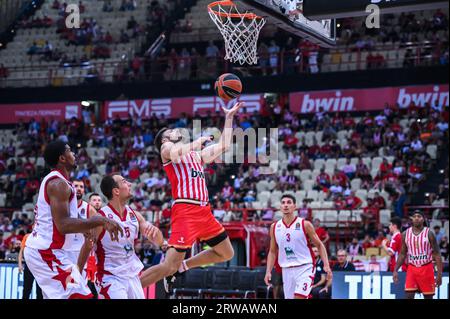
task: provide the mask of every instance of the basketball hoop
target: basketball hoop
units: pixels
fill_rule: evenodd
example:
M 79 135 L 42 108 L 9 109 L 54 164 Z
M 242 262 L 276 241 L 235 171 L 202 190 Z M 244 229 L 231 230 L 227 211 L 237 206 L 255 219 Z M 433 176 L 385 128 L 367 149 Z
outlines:
M 243 13 L 239 13 L 237 6 L 231 1 L 217 1 L 208 4 L 208 12 L 211 18 L 219 29 L 225 41 L 225 59 L 234 63 L 245 64 L 257 64 L 257 43 L 260 31 L 266 22 L 264 18 L 252 13 L 247 12 Z

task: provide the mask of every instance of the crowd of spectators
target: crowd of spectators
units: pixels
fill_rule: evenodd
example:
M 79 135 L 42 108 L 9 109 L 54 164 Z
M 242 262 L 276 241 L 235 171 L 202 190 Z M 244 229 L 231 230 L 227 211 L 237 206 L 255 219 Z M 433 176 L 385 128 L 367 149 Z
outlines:
M 263 180 L 274 185 L 273 190 L 282 192 L 303 190 L 303 181 L 295 174 L 296 170 L 313 169 L 313 159 L 378 157 L 381 146 L 384 151 L 384 157 L 393 156 L 395 160 L 391 163 L 385 159 L 381 162 L 376 176 L 372 176 L 366 164 L 361 160 L 355 165 L 349 161 L 339 170 L 330 173 L 322 169 L 314 182 L 313 188 L 325 194 L 324 200 L 333 202 L 335 210 L 362 209 L 362 232 L 354 233 L 364 249 L 373 245 L 379 248 L 387 233 L 377 222 L 379 209 L 392 209 L 398 216 L 403 216 L 403 206 L 408 195 L 412 195 L 432 164 L 425 148 L 430 143 L 441 146 L 448 137 L 448 110 L 441 110 L 437 106 L 421 108 L 411 105 L 407 110 L 400 110 L 388 105 L 381 113 L 364 115 L 358 120 L 349 114 L 330 115 L 320 111 L 309 120 L 289 111 L 289 106 L 275 102 L 266 104 L 261 112 L 248 114 L 244 111 L 236 120 L 235 126 L 245 129 L 251 127 L 269 128 L 274 125 L 279 128 L 280 151 L 285 152 L 289 164 L 277 174 L 266 175 L 261 173 L 262 166 L 253 164 L 246 158 L 244 164 L 224 165 L 215 163 L 205 168 L 214 215 L 223 222 L 245 219 L 267 221 L 279 219 L 281 215 L 269 200 L 267 208 L 254 212 L 234 209 L 253 208 L 253 204 L 258 201 L 257 183 Z M 156 115 L 144 120 L 135 116 L 127 119 L 114 118 L 101 122 L 96 119 L 92 109 L 85 108 L 80 119 L 60 121 L 51 118 L 18 123 L 14 131 L 18 144 L 11 141 L 0 147 L 0 194 L 6 194 L 5 206 L 20 210 L 25 202 L 34 202 L 42 178 L 46 172 L 42 162 L 37 161 L 49 139 L 59 138 L 68 142 L 77 155 L 77 169 L 72 178 L 84 179 L 87 194 L 96 190 L 95 176 L 115 172 L 119 172 L 133 182 L 134 199 L 130 203 L 133 208 L 144 212 L 145 217 L 152 222 L 158 221 L 167 233 L 170 217 L 171 192 L 169 183 L 152 145 L 154 136 L 160 127 L 167 126 L 192 129 L 192 117 L 184 114 L 177 119 L 169 119 Z M 352 191 L 350 186 L 355 177 L 361 180 L 360 189 L 376 189 L 378 193 L 364 201 Z M 218 113 L 209 112 L 202 117 L 202 126 L 222 128 L 224 118 Z M 297 203 L 300 216 L 313 219 L 310 199 L 306 198 L 302 203 Z M 303 135 L 294 134 L 322 131 L 322 146 L 316 140 L 308 146 Z M 428 197 L 432 200 L 443 199 L 448 193 L 448 183 L 444 182 L 437 191 Z M 337 142 L 337 134 L 341 129 L 352 130 L 345 145 Z M 398 123 L 403 119 L 408 119 L 411 124 L 405 129 Z M 381 194 L 383 191 L 389 193 L 391 208 Z M 259 151 L 265 151 L 266 143 Z

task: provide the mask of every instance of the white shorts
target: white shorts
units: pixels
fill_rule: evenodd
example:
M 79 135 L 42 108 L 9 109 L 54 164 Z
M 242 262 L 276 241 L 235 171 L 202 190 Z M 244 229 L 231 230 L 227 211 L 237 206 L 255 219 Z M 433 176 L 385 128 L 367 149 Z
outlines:
M 136 276 L 132 278 L 122 278 L 112 275 L 108 275 L 104 274 L 101 283 L 96 283 L 98 284 L 97 291 L 99 292 L 98 299 L 145 299 L 144 293 L 139 276 Z
M 78 263 L 79 251 L 66 251 L 68 259 L 74 264 L 77 265 Z M 81 273 L 83 277 L 86 281 L 87 283 L 87 269 L 86 264 L 87 266 L 87 260 L 85 266 L 85 267 Z
M 94 297 L 87 285 L 86 281 L 79 272 L 77 266 L 69 259 L 65 250 L 53 249 L 41 250 L 25 247 L 24 254 L 27 265 L 35 278 L 43 293 L 44 299 L 90 299 Z
M 293 299 L 297 296 L 305 298 L 309 297 L 311 291 L 311 287 L 313 283 L 315 274 L 315 267 L 311 264 L 306 264 L 301 266 L 286 268 L 282 268 L 283 284 L 285 299 Z

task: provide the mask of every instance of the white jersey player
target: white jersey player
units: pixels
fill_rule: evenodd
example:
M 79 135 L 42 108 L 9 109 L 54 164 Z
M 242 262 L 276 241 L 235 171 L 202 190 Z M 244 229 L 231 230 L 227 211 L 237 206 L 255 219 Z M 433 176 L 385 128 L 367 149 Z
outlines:
M 35 209 L 35 219 L 32 233 L 27 240 L 24 254 L 29 268 L 42 290 L 45 299 L 55 299 L 92 298 L 92 295 L 76 266 L 69 257 L 72 247 L 76 241 L 75 236 L 86 233 L 97 227 L 105 228 L 116 241 L 122 231 L 118 223 L 100 216 L 86 220 L 78 218 L 76 194 L 74 187 L 68 179 L 69 174 L 75 167 L 75 157 L 69 146 L 61 140 L 57 140 L 48 144 L 44 152 L 44 158 L 47 164 L 54 169 L 44 178 L 41 184 Z
M 96 240 L 95 244 L 95 252 L 97 260 L 97 265 L 96 282 L 99 293 L 99 299 L 143 299 L 144 295 L 139 276 L 144 266 L 136 254 L 134 248 L 135 240 L 138 239 L 139 231 L 147 237 L 151 239 L 161 246 L 163 243 L 163 237 L 159 229 L 147 222 L 140 213 L 134 211 L 126 204 L 131 197 L 131 185 L 126 179 L 119 175 L 108 175 L 103 178 L 101 184 L 101 189 L 104 195 L 109 199 L 109 203 L 98 211 L 98 214 L 114 221 L 120 224 L 124 231 L 124 236 L 117 242 L 112 241 L 105 233 L 102 229 L 97 230 L 95 236 Z M 90 249 L 90 245 L 87 241 L 83 246 L 80 255 L 78 264 L 79 270 L 83 267 Z
M 86 220 L 87 219 L 95 214 L 95 209 L 82 199 L 85 192 L 84 182 L 81 180 L 74 180 L 72 183 L 74 187 L 76 193 L 77 209 L 77 218 Z M 85 239 L 83 234 L 74 234 L 73 242 L 68 250 L 69 254 L 68 255 L 71 260 L 73 264 L 77 264 L 78 256 Z
M 319 253 L 324 265 L 324 269 L 330 282 L 332 275 L 328 260 L 327 252 L 325 247 L 317 235 L 312 224 L 308 221 L 302 218 L 296 216 L 296 201 L 294 196 L 284 194 L 281 199 L 281 210 L 283 214 L 282 219 L 271 225 L 270 230 L 271 239 L 270 248 L 267 261 L 267 266 L 265 280 L 266 284 L 270 286 L 271 274 L 277 255 L 279 264 L 282 269 L 283 286 L 285 299 L 308 299 L 311 291 L 315 273 L 315 259 L 310 242 L 319 249 Z

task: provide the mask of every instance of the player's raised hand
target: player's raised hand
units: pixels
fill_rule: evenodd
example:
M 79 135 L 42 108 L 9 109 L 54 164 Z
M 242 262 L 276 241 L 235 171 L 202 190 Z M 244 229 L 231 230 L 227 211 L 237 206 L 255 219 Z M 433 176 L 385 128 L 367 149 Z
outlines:
M 105 218 L 104 219 L 104 227 L 106 231 L 110 234 L 110 237 L 112 241 L 119 241 L 119 234 L 120 232 L 120 236 L 123 237 L 123 231 L 121 227 L 118 223 L 113 220 Z
M 222 107 L 223 112 L 225 113 L 226 117 L 231 117 L 235 115 L 241 107 L 242 107 L 246 104 L 243 102 L 237 102 L 231 109 L 227 109 L 224 107 Z
M 272 286 L 271 281 L 271 273 L 266 273 L 265 277 L 264 278 L 264 282 L 265 282 L 267 286 Z

